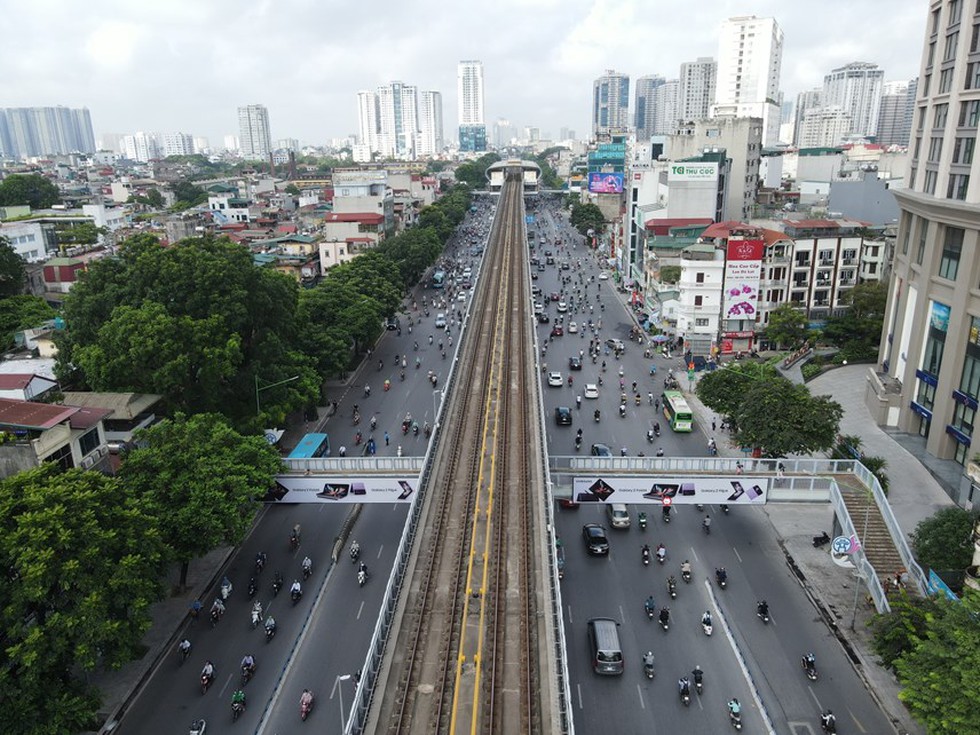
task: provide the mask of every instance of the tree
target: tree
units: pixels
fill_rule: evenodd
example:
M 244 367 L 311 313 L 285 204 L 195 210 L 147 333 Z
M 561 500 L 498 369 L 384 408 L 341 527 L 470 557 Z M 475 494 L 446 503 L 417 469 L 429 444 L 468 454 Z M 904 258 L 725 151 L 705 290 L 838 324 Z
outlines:
M 487 185 L 486 170 L 489 166 L 501 160 L 499 155 L 495 153 L 487 153 L 474 161 L 470 161 L 462 163 L 456 168 L 455 177 L 458 182 L 465 184 L 472 189 L 485 189 Z
M 5 238 L 0 237 L 0 298 L 4 298 L 22 293 L 24 287 L 26 272 L 24 261 L 14 250 Z
M 165 199 L 158 189 L 150 188 L 142 194 L 134 194 L 129 197 L 129 203 L 139 204 L 154 209 L 162 209 L 165 205 Z
M 807 331 L 807 323 L 805 314 L 790 304 L 782 304 L 770 313 L 769 320 L 765 330 L 766 339 L 773 344 L 794 348 L 804 341 Z
M 294 183 L 289 183 L 284 189 L 285 193 L 289 194 L 292 196 L 299 196 L 301 192 L 298 186 Z
M 696 390 L 697 396 L 704 404 L 723 416 L 732 417 L 739 409 L 743 399 L 750 386 L 757 382 L 771 381 L 780 378 L 774 367 L 766 363 L 745 362 L 741 363 L 729 364 L 722 369 L 707 373 L 700 378 Z
M 732 414 L 736 427 L 735 440 L 740 446 L 758 448 L 765 457 L 781 457 L 793 454 L 808 454 L 829 449 L 834 444 L 843 410 L 840 405 L 826 396 L 812 396 L 806 386 L 794 384 L 784 378 L 765 381 L 755 381 L 748 386 L 738 407 Z
M 98 666 L 114 668 L 140 654 L 141 638 L 150 625 L 149 604 L 159 597 L 163 547 L 152 517 L 146 512 L 140 499 L 123 491 L 120 481 L 102 474 L 73 469 L 63 473 L 55 462 L 18 474 L 0 482 L 0 568 L 4 569 L 5 583 L 0 586 L 0 627 L 5 639 L 0 651 L 0 685 L 4 694 L 4 731 L 53 734 L 90 729 L 97 700 L 75 676 Z
M 251 524 L 258 507 L 256 499 L 272 486 L 275 476 L 281 469 L 281 461 L 276 450 L 260 435 L 241 436 L 220 416 L 214 414 L 177 415 L 138 433 L 138 448 L 129 453 L 121 468 L 120 475 L 128 495 L 143 499 L 154 517 L 171 557 L 181 564 L 180 585 L 185 585 L 189 561 L 220 546 L 240 544 Z
M 887 300 L 887 285 L 879 282 L 868 282 L 856 286 L 845 293 L 842 302 L 850 307 L 843 315 L 830 318 L 821 333 L 824 339 L 841 348 L 841 357 L 854 360 L 861 359 L 876 359 Z
M 660 268 L 660 279 L 662 283 L 667 283 L 676 284 L 679 280 L 681 273 L 681 267 L 678 265 L 667 265 Z
M 925 635 L 917 638 L 912 650 L 902 654 L 895 662 L 902 687 L 899 696 L 914 717 L 923 724 L 930 735 L 957 735 L 970 732 L 980 732 L 980 711 L 976 703 L 976 694 L 980 689 L 980 626 L 976 625 L 980 612 L 980 601 L 976 592 L 968 591 L 966 595 L 958 604 L 940 597 L 936 603 L 942 610 L 941 614 L 927 615 Z
M 599 207 L 591 203 L 585 204 L 574 204 L 570 216 L 570 223 L 583 235 L 587 235 L 590 230 L 598 232 L 605 226 L 605 217 Z
M 91 222 L 80 222 L 58 231 L 57 236 L 59 245 L 74 244 L 93 244 L 98 242 L 99 236 L 109 232 L 106 228 L 97 226 Z
M 920 565 L 927 569 L 932 568 L 938 572 L 947 571 L 962 571 L 971 565 L 973 549 L 972 532 L 980 515 L 978 511 L 970 512 L 957 507 L 949 507 L 938 511 L 918 524 L 911 535 L 911 539 L 915 555 Z
M 879 656 L 886 667 L 894 670 L 896 661 L 900 656 L 913 650 L 917 642 L 925 635 L 929 617 L 940 614 L 944 610 L 936 602 L 935 598 L 910 597 L 905 591 L 890 599 L 891 612 L 875 616 L 869 623 L 872 631 L 874 652 Z
M 206 191 L 189 181 L 181 181 L 174 184 L 172 188 L 175 198 L 175 208 L 185 208 L 196 206 L 208 201 L 208 195 Z
M 48 208 L 60 201 L 60 194 L 57 186 L 45 177 L 38 174 L 13 174 L 0 181 L 0 206 L 8 206 L 27 205 L 34 209 L 43 209 Z
M 41 327 L 56 317 L 56 312 L 42 298 L 23 294 L 0 299 L 0 339 L 3 339 L 3 345 L 0 349 L 8 349 L 14 346 L 15 334 L 26 329 Z

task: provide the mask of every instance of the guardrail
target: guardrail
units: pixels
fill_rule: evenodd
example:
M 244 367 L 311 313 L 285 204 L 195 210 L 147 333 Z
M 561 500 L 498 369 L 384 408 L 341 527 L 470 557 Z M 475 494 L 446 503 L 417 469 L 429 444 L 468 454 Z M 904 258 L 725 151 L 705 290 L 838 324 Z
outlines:
M 424 463 L 424 458 L 402 456 L 404 457 L 374 455 L 359 457 L 329 457 L 310 459 L 282 459 L 288 473 L 302 474 L 315 473 L 346 474 L 344 475 L 371 473 L 416 474 L 420 471 Z
M 855 561 L 859 574 L 866 582 L 871 596 L 879 613 L 885 613 L 890 612 L 890 606 L 886 595 L 875 570 L 867 559 L 862 541 L 862 547 L 850 557 Z M 835 481 L 831 490 L 830 499 L 842 528 L 841 536 L 863 538 L 857 533 L 852 519 L 847 509 L 838 486 Z

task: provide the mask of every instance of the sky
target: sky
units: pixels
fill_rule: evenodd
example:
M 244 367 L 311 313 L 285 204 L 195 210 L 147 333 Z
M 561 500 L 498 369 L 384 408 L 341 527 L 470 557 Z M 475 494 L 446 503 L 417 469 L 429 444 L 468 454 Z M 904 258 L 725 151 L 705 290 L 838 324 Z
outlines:
M 680 3 L 663 0 L 329 0 L 30 0 L 0 0 L 5 33 L 0 48 L 0 107 L 60 106 L 89 107 L 96 133 L 181 132 L 207 137 L 217 147 L 225 134 L 237 134 L 237 106 L 259 102 L 269 109 L 272 139 L 297 138 L 303 144 L 319 144 L 357 132 L 356 92 L 395 80 L 443 92 L 445 134 L 452 135 L 457 122 L 456 65 L 460 59 L 480 59 L 484 65 L 487 126 L 500 117 L 557 136 L 562 126 L 589 135 L 592 81 L 610 67 L 634 78 L 651 73 L 676 78 L 681 62 L 717 55 L 720 22 L 738 15 L 774 16 L 785 34 L 781 87 L 788 102 L 800 91 L 821 85 L 827 71 L 852 61 L 874 62 L 884 69 L 886 80 L 906 80 L 918 75 L 929 0 L 821 0 L 817 3 L 788 0 L 702 0 Z

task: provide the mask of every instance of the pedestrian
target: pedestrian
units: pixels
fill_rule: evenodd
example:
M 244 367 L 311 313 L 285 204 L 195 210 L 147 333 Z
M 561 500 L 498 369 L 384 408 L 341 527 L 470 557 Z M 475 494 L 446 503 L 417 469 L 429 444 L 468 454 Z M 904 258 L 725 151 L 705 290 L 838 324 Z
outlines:
M 736 462 L 736 474 L 740 476 L 743 472 L 743 466 L 740 462 Z
M 387 430 L 384 433 L 384 437 L 385 445 L 389 447 L 390 441 L 390 436 Z
M 713 432 L 717 431 L 716 430 L 716 421 L 713 417 L 711 425 L 712 431 Z
M 342 445 L 339 449 L 339 456 L 342 458 L 346 456 L 346 447 Z

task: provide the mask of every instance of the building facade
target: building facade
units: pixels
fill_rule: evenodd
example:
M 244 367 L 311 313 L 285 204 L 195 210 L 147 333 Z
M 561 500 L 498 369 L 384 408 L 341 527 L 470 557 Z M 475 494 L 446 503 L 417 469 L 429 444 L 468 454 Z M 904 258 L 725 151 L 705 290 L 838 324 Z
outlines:
M 979 158 L 974 155 L 980 120 L 980 65 L 976 60 L 970 32 L 980 21 L 975 4 L 933 0 L 925 34 L 911 141 L 908 189 L 894 191 L 900 210 L 895 253 L 879 356 L 881 386 L 875 401 L 888 401 L 887 385 L 900 399 L 889 404 L 884 422 L 924 438 L 926 453 L 964 465 L 980 451 L 980 438 L 975 430 L 980 400 L 980 217 Z M 958 501 L 966 505 L 980 501 L 977 487 L 966 480 Z
M 762 119 L 763 142 L 766 146 L 776 144 L 780 122 L 781 93 L 779 89 L 783 43 L 783 32 L 774 18 L 758 18 L 752 15 L 728 19 L 723 23 L 720 32 L 715 100 L 711 112 L 712 116 L 729 115 Z
M 239 138 L 240 150 L 242 157 L 248 160 L 267 160 L 271 151 L 271 136 L 268 110 L 264 105 L 254 104 L 238 108 L 239 126 Z
M 883 83 L 876 138 L 878 143 L 884 146 L 896 145 L 901 146 L 907 146 L 909 142 L 911 123 L 911 117 L 906 113 L 910 100 L 908 95 L 909 87 L 909 81 L 891 81 Z M 914 109 L 914 97 L 911 102 Z
M 21 158 L 33 156 L 66 154 L 75 152 L 86 153 L 95 153 L 95 140 L 90 113 L 87 108 L 73 109 L 59 106 L 57 107 L 0 108 L 0 157 Z
M 457 68 L 457 90 L 459 137 L 460 151 L 486 151 L 487 145 L 486 126 L 484 104 L 484 70 L 482 62 L 477 60 L 465 60 L 459 62 Z
M 655 93 L 658 88 L 666 83 L 665 77 L 657 75 L 647 75 L 637 78 L 635 86 L 634 115 L 635 138 L 639 142 L 645 142 L 649 140 L 657 127 Z
M 358 144 L 367 147 L 369 152 L 376 152 L 380 150 L 378 141 L 379 129 L 379 123 L 378 96 L 374 91 L 362 90 L 357 92 L 358 130 Z
M 422 91 L 419 98 L 419 138 L 417 148 L 417 154 L 421 156 L 432 156 L 441 153 L 444 147 L 443 130 L 443 117 L 442 96 L 439 91 Z
M 794 111 L 794 129 L 792 139 L 793 146 L 802 147 L 800 139 L 803 128 L 803 120 L 808 111 L 819 109 L 822 105 L 822 88 L 817 88 L 801 92 L 797 96 Z
M 831 147 L 839 145 L 853 127 L 852 119 L 850 113 L 838 106 L 820 107 L 807 110 L 803 116 L 800 129 L 796 135 L 799 148 L 808 148 Z
M 378 107 L 378 151 L 385 157 L 410 160 L 415 158 L 418 128 L 418 99 L 417 86 L 404 84 L 400 81 L 393 81 L 377 88 Z
M 629 126 L 629 91 L 630 81 L 628 75 L 615 72 L 614 70 L 606 70 L 604 74 L 594 81 L 593 89 L 592 130 L 594 137 L 627 130 Z
M 870 137 L 877 135 L 884 72 L 876 64 L 864 62 L 853 62 L 833 70 L 824 78 L 823 97 L 823 105 L 830 107 L 839 107 L 851 115 L 851 127 L 849 133 Z
M 710 57 L 699 57 L 696 61 L 682 63 L 680 68 L 678 98 L 678 118 L 685 121 L 709 118 L 711 104 L 715 98 L 717 67 L 716 61 Z

